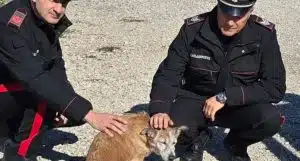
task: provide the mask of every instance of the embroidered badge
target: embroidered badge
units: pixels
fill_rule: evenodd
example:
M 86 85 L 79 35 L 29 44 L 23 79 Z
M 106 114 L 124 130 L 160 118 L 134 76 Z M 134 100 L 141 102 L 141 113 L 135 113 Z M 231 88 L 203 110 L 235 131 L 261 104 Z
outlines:
M 190 21 L 195 22 L 199 21 L 200 20 L 198 16 L 195 16 L 191 18 Z
M 24 20 L 27 15 L 27 11 L 24 9 L 17 9 L 12 16 L 9 21 L 8 24 L 11 24 L 18 27 L 19 28 L 20 28 Z
M 190 53 L 190 57 L 197 58 L 195 59 L 200 59 L 211 60 L 211 57 L 203 55 L 191 54 Z
M 259 17 L 255 15 L 252 16 L 254 21 L 259 24 L 267 28 L 272 31 L 274 30 L 275 26 L 276 25 L 267 20 L 263 18 Z
M 204 14 L 197 15 L 190 18 L 188 18 L 184 21 L 189 25 L 194 24 L 198 22 L 204 21 L 206 18 L 208 14 L 209 13 L 202 13 Z

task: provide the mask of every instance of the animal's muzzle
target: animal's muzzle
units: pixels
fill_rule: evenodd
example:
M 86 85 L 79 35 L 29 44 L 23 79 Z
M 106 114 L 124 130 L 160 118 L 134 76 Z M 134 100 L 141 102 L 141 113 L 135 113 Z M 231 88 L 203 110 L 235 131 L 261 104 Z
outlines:
M 172 161 L 176 159 L 176 156 L 175 155 L 171 155 L 168 157 L 169 161 Z

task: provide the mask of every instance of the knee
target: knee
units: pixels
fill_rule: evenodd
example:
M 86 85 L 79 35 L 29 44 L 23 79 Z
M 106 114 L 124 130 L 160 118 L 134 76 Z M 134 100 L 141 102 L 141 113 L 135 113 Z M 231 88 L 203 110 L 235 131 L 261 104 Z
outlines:
M 267 111 L 270 111 L 267 113 L 262 113 L 262 120 L 258 126 L 257 128 L 261 129 L 266 135 L 271 136 L 277 133 L 281 128 L 281 120 L 280 113 L 274 108 L 276 107 L 273 107 Z

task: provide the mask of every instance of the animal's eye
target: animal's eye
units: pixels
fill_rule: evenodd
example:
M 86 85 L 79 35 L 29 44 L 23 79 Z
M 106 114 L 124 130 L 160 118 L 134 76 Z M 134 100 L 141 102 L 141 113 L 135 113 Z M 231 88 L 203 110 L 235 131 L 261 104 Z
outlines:
M 177 142 L 178 141 L 174 141 L 173 144 L 176 144 Z
M 167 143 L 163 141 L 159 142 L 162 144 L 166 144 Z

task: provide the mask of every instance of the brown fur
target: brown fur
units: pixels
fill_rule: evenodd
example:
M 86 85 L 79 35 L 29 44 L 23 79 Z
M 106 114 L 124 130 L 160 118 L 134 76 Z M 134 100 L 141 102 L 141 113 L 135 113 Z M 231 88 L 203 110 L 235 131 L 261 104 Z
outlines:
M 128 129 L 125 133 L 121 135 L 114 133 L 115 137 L 110 137 L 104 134 L 97 134 L 92 143 L 89 149 L 87 156 L 86 161 L 141 161 L 152 152 L 156 150 L 148 146 L 154 145 L 153 140 L 154 138 L 150 136 L 145 134 L 145 129 L 150 128 L 149 121 L 150 118 L 148 114 L 144 113 L 140 113 L 136 114 L 125 114 L 121 116 L 129 122 Z M 164 130 L 156 130 L 157 133 L 150 133 L 158 136 L 158 133 L 164 135 L 160 131 Z M 167 137 L 166 133 L 164 137 Z

